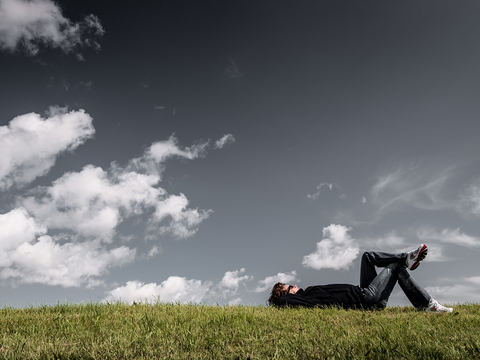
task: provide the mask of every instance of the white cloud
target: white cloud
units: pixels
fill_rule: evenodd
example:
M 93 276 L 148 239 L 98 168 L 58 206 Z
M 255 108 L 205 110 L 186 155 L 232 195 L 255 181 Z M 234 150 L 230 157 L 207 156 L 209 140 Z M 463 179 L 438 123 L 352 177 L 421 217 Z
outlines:
M 157 230 L 161 233 L 171 233 L 179 238 L 186 238 L 192 236 L 198 230 L 197 226 L 203 221 L 209 217 L 212 211 L 211 210 L 201 211 L 194 209 L 187 209 L 188 201 L 184 194 L 177 195 L 171 195 L 163 201 L 157 203 L 155 212 L 153 218 L 155 222 L 160 222 L 166 218 L 170 217 L 172 221 L 170 221 L 168 225 L 162 226 Z
M 143 157 L 134 159 L 124 168 L 115 164 L 107 171 L 89 164 L 79 172 L 66 173 L 49 187 L 39 187 L 30 192 L 33 196 L 19 197 L 18 201 L 39 221 L 50 229 L 69 230 L 74 237 L 99 239 L 106 242 L 112 241 L 117 226 L 127 218 L 145 214 L 150 216 L 149 229 L 165 234 L 170 233 L 179 238 L 191 237 L 197 230 L 198 225 L 210 215 L 210 210 L 187 209 L 188 199 L 183 195 L 168 195 L 164 189 L 158 186 L 163 168 L 163 163 L 168 157 L 177 156 L 195 159 L 203 150 L 203 144 L 183 150 L 178 147 L 174 138 L 157 142 L 147 149 Z
M 163 251 L 161 247 L 154 245 L 150 250 L 147 255 L 147 257 L 153 257 L 157 255 L 162 253 Z
M 157 169 L 167 158 L 174 157 L 182 157 L 191 160 L 200 157 L 204 155 L 209 144 L 210 141 L 200 142 L 190 147 L 187 147 L 183 149 L 178 145 L 178 140 L 173 134 L 168 140 L 155 142 L 149 147 L 142 157 L 131 160 L 130 166 L 134 168 L 143 168 L 151 172 L 155 172 L 154 169 Z
M 135 301 L 144 302 L 154 302 L 158 301 L 168 303 L 200 303 L 207 298 L 207 294 L 213 283 L 193 279 L 189 280 L 183 277 L 171 276 L 160 284 L 152 283 L 145 284 L 139 281 L 128 281 L 125 286 L 119 287 L 108 292 L 106 300 L 110 302 L 117 301 L 132 303 Z
M 324 182 L 316 186 L 317 191 L 313 194 L 307 194 L 307 197 L 314 200 L 318 198 L 319 197 L 321 188 L 324 186 L 328 187 L 331 191 L 333 187 L 333 185 L 332 183 L 328 183 Z
M 317 270 L 324 268 L 341 269 L 347 269 L 357 257 L 359 253 L 359 246 L 356 240 L 350 237 L 347 232 L 352 229 L 341 225 L 330 224 L 330 226 L 323 228 L 323 235 L 324 239 L 317 243 L 316 251 L 308 255 L 304 256 L 302 263 L 305 267 L 310 267 Z
M 90 241 L 79 243 L 66 242 L 61 236 L 56 239 L 46 235 L 46 226 L 37 222 L 34 218 L 30 216 L 24 208 L 17 208 L 5 214 L 0 214 L 0 267 L 4 269 L 0 271 L 0 279 L 9 279 L 19 283 L 38 283 L 68 287 L 85 285 L 94 286 L 100 283 L 98 277 L 107 272 L 109 268 L 133 261 L 135 254 L 135 249 L 130 249 L 124 246 L 110 249 L 106 249 L 97 241 Z
M 62 108 L 55 107 L 50 109 L 50 118 L 44 119 L 38 114 L 32 113 L 19 116 L 10 121 L 9 125 L 0 127 L 0 172 L 0 190 L 4 190 L 14 186 L 22 186 L 31 182 L 38 177 L 46 174 L 55 163 L 57 157 L 64 151 L 72 151 L 94 135 L 95 131 L 92 124 L 92 118 L 82 110 L 68 112 Z
M 221 280 L 216 285 L 211 281 L 204 281 L 193 279 L 186 279 L 185 277 L 171 276 L 160 284 L 152 283 L 145 283 L 138 281 L 128 281 L 125 286 L 121 286 L 108 292 L 106 298 L 107 301 L 122 301 L 130 303 L 139 301 L 142 302 L 177 302 L 184 303 L 217 302 L 218 298 L 225 299 L 230 298 L 236 295 L 241 285 L 254 278 L 250 276 L 238 276 L 246 271 L 243 267 L 242 269 L 233 271 L 227 271 Z M 237 297 L 228 301 L 228 304 L 237 304 L 242 300 Z
M 241 304 L 242 300 L 241 298 L 236 298 L 228 302 L 228 305 L 233 306 Z
M 24 243 L 29 243 L 35 240 L 36 236 L 46 232 L 46 227 L 39 224 L 33 218 L 29 216 L 26 210 L 22 208 L 17 208 L 5 214 L 0 214 L 0 267 L 6 267 L 11 265 L 12 261 L 9 255 L 17 248 Z
M 28 55 L 36 55 L 42 46 L 61 49 L 65 53 L 75 52 L 78 58 L 83 59 L 77 49 L 84 47 L 100 48 L 97 39 L 105 33 L 98 18 L 93 15 L 87 15 L 82 21 L 75 23 L 64 17 L 59 6 L 52 1 L 48 0 L 0 0 L 0 48 L 12 52 L 22 48 Z
M 126 236 L 116 236 L 118 226 L 127 219 L 134 217 L 137 223 L 144 221 L 151 232 L 172 234 L 176 238 L 185 238 L 193 235 L 197 230 L 199 224 L 209 216 L 210 210 L 189 209 L 186 195 L 170 195 L 159 186 L 165 162 L 170 157 L 193 159 L 204 154 L 208 142 L 199 143 L 189 148 L 181 148 L 177 143 L 174 136 L 167 140 L 153 143 L 142 156 L 131 160 L 124 168 L 114 162 L 108 170 L 88 164 L 79 172 L 68 172 L 50 185 L 33 188 L 24 195 L 16 197 L 17 208 L 0 216 L 0 278 L 9 280 L 15 283 L 38 283 L 68 287 L 75 286 L 96 286 L 102 283 L 101 277 L 113 267 L 123 265 L 135 260 L 137 250 L 122 246 L 115 246 L 114 242 Z M 83 141 L 78 128 L 90 130 L 82 133 L 93 134 L 91 118 L 82 112 L 66 114 L 64 109 L 55 108 L 50 111 L 49 122 L 42 120 L 36 115 L 28 116 L 12 121 L 13 126 L 0 128 L 1 135 L 17 147 L 19 153 L 32 144 L 39 154 L 30 154 L 40 163 L 44 162 L 43 170 L 53 165 L 55 155 L 61 150 L 74 148 Z M 26 168 L 30 163 L 27 154 L 19 155 L 4 144 L 11 161 L 3 160 L 4 168 Z M 9 185 L 26 182 L 24 173 L 10 171 L 16 176 L 7 174 L 2 180 L 9 179 Z M 160 248 L 155 245 L 146 256 L 150 257 L 159 254 Z M 76 126 L 65 126 L 69 116 L 74 116 L 70 123 L 81 124 Z M 15 130 L 26 123 L 28 131 Z M 56 124 L 60 129 L 52 128 Z M 50 130 L 53 134 L 45 135 Z
M 215 149 L 220 149 L 236 141 L 232 134 L 225 134 L 224 136 L 215 142 Z
M 220 282 L 217 286 L 218 289 L 220 289 L 221 294 L 224 298 L 236 295 L 241 284 L 254 278 L 248 275 L 242 276 L 238 276 L 246 271 L 244 267 L 239 270 L 231 271 L 227 271 L 224 276 Z
M 135 249 L 130 249 L 124 246 L 119 247 L 108 250 L 101 246 L 99 242 L 91 241 L 80 243 L 66 243 L 62 245 L 51 237 L 45 235 L 39 237 L 37 241 L 23 243 L 8 253 L 8 266 L 0 272 L 0 279 L 10 279 L 23 283 L 37 283 L 51 285 L 58 285 L 66 287 L 77 287 L 82 285 L 97 286 L 102 282 L 97 279 L 113 266 L 119 266 L 133 261 L 135 254 Z
M 284 273 L 280 272 L 273 276 L 266 277 L 265 279 L 259 281 L 257 284 L 256 288 L 254 290 L 255 293 L 263 292 L 267 290 L 271 290 L 271 289 L 275 283 L 279 282 L 286 283 L 290 283 L 298 281 L 296 278 L 296 271 L 293 271 L 289 273 Z

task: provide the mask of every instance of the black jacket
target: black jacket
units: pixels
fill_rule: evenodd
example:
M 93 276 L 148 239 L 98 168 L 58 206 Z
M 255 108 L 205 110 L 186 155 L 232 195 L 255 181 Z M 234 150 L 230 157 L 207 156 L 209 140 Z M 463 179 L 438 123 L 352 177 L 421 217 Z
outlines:
M 329 285 L 318 285 L 308 287 L 304 290 L 300 288 L 296 294 L 287 294 L 279 297 L 276 301 L 275 305 L 278 306 L 304 307 L 327 306 L 339 306 L 345 308 L 367 308 L 361 288 L 358 286 L 347 284 L 331 284 Z

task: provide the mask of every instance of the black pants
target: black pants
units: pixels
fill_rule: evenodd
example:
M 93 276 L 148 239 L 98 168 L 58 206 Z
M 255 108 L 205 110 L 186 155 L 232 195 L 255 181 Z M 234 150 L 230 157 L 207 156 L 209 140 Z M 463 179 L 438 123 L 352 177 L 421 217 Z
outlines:
M 397 282 L 400 286 L 412 305 L 418 309 L 422 309 L 427 307 L 431 298 L 427 292 L 411 277 L 404 264 L 406 253 L 395 254 L 380 252 L 365 252 L 362 257 L 361 263 L 360 284 L 368 306 L 381 309 L 386 307 L 391 293 Z M 384 268 L 378 276 L 374 266 Z

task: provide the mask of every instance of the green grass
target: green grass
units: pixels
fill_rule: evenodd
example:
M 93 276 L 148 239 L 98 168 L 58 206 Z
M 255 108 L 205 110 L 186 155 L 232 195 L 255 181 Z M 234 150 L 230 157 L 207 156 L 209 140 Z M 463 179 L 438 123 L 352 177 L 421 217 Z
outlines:
M 380 311 L 345 310 L 335 308 L 313 309 L 281 309 L 245 306 L 219 307 L 202 305 L 144 304 L 132 306 L 117 303 L 113 304 L 94 304 L 45 306 L 22 309 L 4 308 L 0 310 L 0 324 L 1 336 L 0 359 L 326 359 L 473 359 L 480 358 L 480 304 L 456 305 L 452 314 L 430 314 L 416 311 L 411 307 L 395 307 Z

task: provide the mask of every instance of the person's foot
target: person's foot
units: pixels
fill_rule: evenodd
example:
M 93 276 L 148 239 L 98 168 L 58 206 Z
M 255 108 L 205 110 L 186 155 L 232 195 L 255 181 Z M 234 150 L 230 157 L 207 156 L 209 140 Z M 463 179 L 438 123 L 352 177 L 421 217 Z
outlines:
M 449 308 L 442 305 L 438 303 L 439 302 L 432 298 L 431 298 L 429 302 L 429 304 L 426 310 L 426 312 L 440 313 L 444 312 L 449 313 L 453 312 L 453 308 Z
M 408 252 L 406 257 L 405 264 L 408 269 L 412 271 L 416 269 L 419 265 L 421 261 L 425 258 L 428 252 L 428 248 L 425 244 L 421 244 L 417 249 L 412 250 Z

